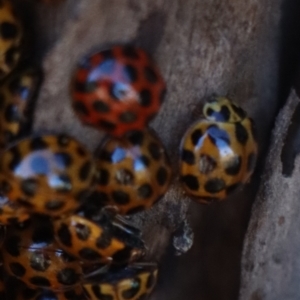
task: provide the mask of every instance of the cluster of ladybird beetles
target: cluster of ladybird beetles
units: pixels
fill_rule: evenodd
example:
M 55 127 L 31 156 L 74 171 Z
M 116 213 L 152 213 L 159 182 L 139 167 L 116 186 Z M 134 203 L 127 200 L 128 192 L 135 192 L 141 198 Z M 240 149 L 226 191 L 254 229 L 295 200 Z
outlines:
M 84 59 L 79 65 L 72 80 L 72 107 L 82 122 L 108 134 L 93 155 L 83 145 L 73 138 L 64 134 L 26 137 L 26 130 L 30 125 L 30 108 L 40 80 L 40 73 L 30 68 L 18 72 L 14 71 L 21 58 L 20 51 L 24 37 L 21 24 L 9 0 L 1 0 L 0 5 L 0 66 L 1 74 L 0 97 L 1 121 L 0 202 L 1 248 L 0 299 L 35 300 L 96 300 L 141 300 L 146 299 L 155 286 L 158 270 L 156 263 L 141 262 L 146 249 L 139 230 L 127 223 L 121 216 L 133 214 L 151 207 L 165 195 L 171 182 L 171 166 L 165 150 L 157 135 L 147 125 L 158 112 L 165 94 L 165 83 L 157 67 L 144 51 L 135 47 L 116 46 L 108 50 L 96 53 Z M 242 109 L 231 103 L 227 98 L 217 97 L 206 103 L 203 109 L 204 117 L 189 128 L 182 141 L 180 148 L 180 179 L 187 194 L 201 203 L 224 199 L 230 193 L 248 180 L 255 167 L 257 148 L 253 132 L 253 122 Z

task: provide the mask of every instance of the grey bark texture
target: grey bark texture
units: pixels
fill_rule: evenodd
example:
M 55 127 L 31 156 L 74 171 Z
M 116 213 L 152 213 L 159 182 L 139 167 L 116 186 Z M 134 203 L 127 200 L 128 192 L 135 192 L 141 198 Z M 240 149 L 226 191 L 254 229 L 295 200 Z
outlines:
M 300 288 L 299 284 L 300 270 L 300 261 L 299 257 L 300 245 L 300 236 L 299 232 L 300 220 L 299 216 L 300 210 L 299 196 L 300 192 L 299 180 L 300 176 L 299 137 L 299 99 L 293 91 L 285 106 L 280 113 L 276 120 L 276 125 L 273 132 L 272 141 L 266 163 L 261 186 L 252 210 L 252 216 L 247 233 L 244 246 L 242 265 L 242 281 L 240 299 L 246 300 L 250 299 L 295 300 L 300 298 Z
M 214 94 L 228 95 L 255 119 L 258 130 L 258 139 L 262 152 L 268 147 L 268 137 L 277 109 L 280 4 L 282 0 L 123 0 L 66 0 L 58 4 L 35 4 L 38 54 L 41 58 L 45 76 L 36 107 L 34 122 L 34 132 L 52 131 L 69 133 L 84 143 L 92 150 L 100 143 L 103 134 L 82 125 L 71 110 L 69 89 L 72 73 L 78 61 L 93 50 L 103 49 L 115 44 L 133 44 L 142 47 L 152 55 L 159 66 L 167 82 L 168 92 L 161 111 L 151 126 L 157 130 L 169 153 L 173 164 L 175 176 L 174 184 L 163 200 L 152 209 L 133 218 L 134 222 L 142 229 L 149 249 L 148 258 L 159 261 L 171 241 L 172 233 L 179 228 L 174 243 L 178 251 L 187 251 L 192 243 L 192 235 L 187 224 L 191 222 L 195 235 L 195 244 L 190 253 L 181 260 L 176 260 L 170 264 L 172 271 L 163 272 L 157 292 L 153 295 L 153 299 L 237 299 L 241 247 L 251 205 L 259 179 L 258 175 L 240 192 L 224 203 L 219 203 L 206 207 L 192 203 L 190 214 L 186 214 L 191 203 L 177 184 L 178 148 L 180 140 L 188 126 L 199 117 L 199 109 L 207 96 Z

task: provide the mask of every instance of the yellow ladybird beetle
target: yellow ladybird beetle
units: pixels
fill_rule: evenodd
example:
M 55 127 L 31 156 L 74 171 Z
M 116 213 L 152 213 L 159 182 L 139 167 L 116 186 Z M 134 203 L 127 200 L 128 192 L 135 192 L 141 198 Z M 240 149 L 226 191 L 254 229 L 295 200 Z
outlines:
M 228 98 L 222 97 L 215 97 L 206 103 L 203 108 L 204 118 L 195 123 L 189 128 L 184 136 L 180 146 L 180 169 L 181 181 L 184 189 L 189 196 L 200 203 L 208 203 L 214 200 L 223 200 L 231 193 L 247 181 L 254 170 L 257 156 L 257 144 L 255 139 L 254 126 L 253 120 L 247 116 L 244 110 L 231 102 Z
M 93 281 L 83 284 L 84 291 L 85 291 L 90 300 L 101 300 L 105 299 L 118 300 L 139 300 L 141 299 L 146 300 L 153 290 L 157 282 L 158 268 L 156 264 L 152 263 L 137 263 L 133 265 L 120 270 L 119 269 L 110 271 L 102 276 L 101 278 L 96 278 L 94 283 Z

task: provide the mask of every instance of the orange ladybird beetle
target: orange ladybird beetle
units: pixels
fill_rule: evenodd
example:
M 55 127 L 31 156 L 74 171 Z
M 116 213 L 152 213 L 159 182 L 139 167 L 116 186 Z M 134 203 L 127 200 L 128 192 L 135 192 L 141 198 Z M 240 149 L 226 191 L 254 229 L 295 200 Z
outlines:
M 35 137 L 26 139 L 12 146 L 3 153 L 0 169 L 1 175 L 1 182 L 3 193 L 8 197 L 10 201 L 14 201 L 32 212 L 41 213 L 53 216 L 60 216 L 64 213 L 76 210 L 86 198 L 87 194 L 89 194 L 95 179 L 95 165 L 91 154 L 78 142 L 74 139 L 65 135 L 47 135 L 45 136 Z
M 171 166 L 165 150 L 161 142 L 155 134 L 149 129 L 128 134 L 125 138 L 107 138 L 96 152 L 96 161 L 99 174 L 95 194 L 103 205 L 116 207 L 119 214 L 131 214 L 149 208 L 160 199 L 162 198 L 168 189 L 171 181 Z
M 82 122 L 115 136 L 121 136 L 130 131 L 137 130 L 141 130 L 146 127 L 148 123 L 157 113 L 163 100 L 165 91 L 165 83 L 157 67 L 142 49 L 126 46 L 116 46 L 111 49 L 94 54 L 83 60 L 79 65 L 74 77 L 72 87 L 73 108 Z
M 183 187 L 187 194 L 201 203 L 208 203 L 214 200 L 222 200 L 247 181 L 254 170 L 257 154 L 257 145 L 255 137 L 253 120 L 247 116 L 244 110 L 234 104 L 228 99 L 224 97 L 217 97 L 207 102 L 204 106 L 203 110 L 204 118 L 192 125 L 187 131 L 181 143 L 180 150 L 180 174 Z
M 83 284 L 84 289 L 90 300 L 101 300 L 105 299 L 116 300 L 146 300 L 153 290 L 156 284 L 158 272 L 157 264 L 145 263 L 141 263 L 132 265 L 123 269 L 113 270 L 99 277 L 94 280 L 90 280 L 86 283 Z
M 21 56 L 23 36 L 23 32 L 21 22 L 17 15 L 15 11 L 11 0 L 2 0 L 0 7 L 0 79 L 2 79 L 10 73 L 16 66 L 19 61 Z
M 7 236 L 2 249 L 3 265 L 6 272 L 10 275 L 19 279 L 31 288 L 42 288 L 57 291 L 70 290 L 82 281 L 82 270 L 80 262 L 72 257 L 64 251 L 60 249 L 54 238 L 53 228 L 50 220 L 45 217 L 35 217 L 21 224 L 10 226 L 7 231 Z
M 111 221 L 105 214 L 96 222 L 79 215 L 73 215 L 63 219 L 57 220 L 54 223 L 55 236 L 61 248 L 70 254 L 86 263 L 94 263 L 99 262 L 108 264 L 111 263 L 125 264 L 142 256 L 145 249 L 144 243 L 136 232 L 131 230 L 127 227 L 119 223 Z

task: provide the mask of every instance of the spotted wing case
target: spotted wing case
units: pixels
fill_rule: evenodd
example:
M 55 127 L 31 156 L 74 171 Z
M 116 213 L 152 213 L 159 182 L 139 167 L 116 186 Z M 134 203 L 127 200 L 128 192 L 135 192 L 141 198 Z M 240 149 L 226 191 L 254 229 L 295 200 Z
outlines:
M 207 102 L 203 109 L 204 118 L 192 125 L 187 131 L 182 141 L 180 148 L 180 171 L 183 188 L 190 197 L 201 203 L 208 203 L 214 200 L 223 200 L 238 188 L 247 182 L 254 170 L 257 154 L 257 146 L 253 121 L 246 114 L 243 110 L 234 104 L 228 98 L 220 97 Z

